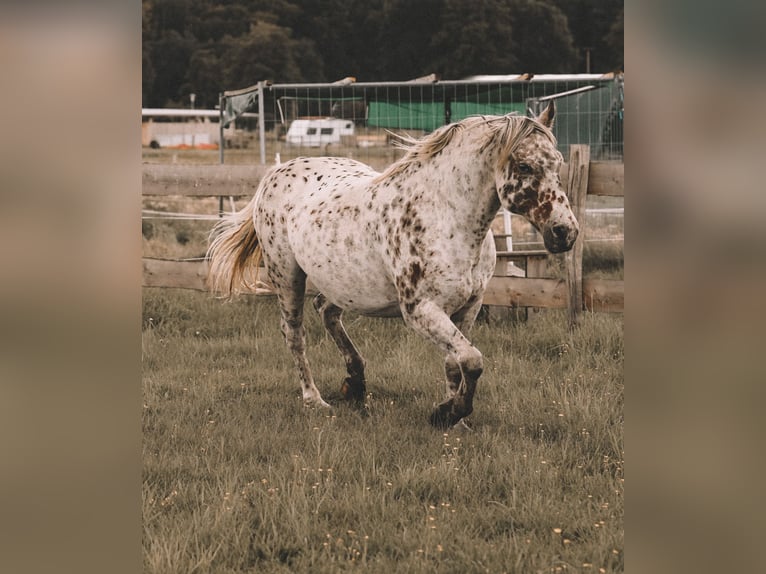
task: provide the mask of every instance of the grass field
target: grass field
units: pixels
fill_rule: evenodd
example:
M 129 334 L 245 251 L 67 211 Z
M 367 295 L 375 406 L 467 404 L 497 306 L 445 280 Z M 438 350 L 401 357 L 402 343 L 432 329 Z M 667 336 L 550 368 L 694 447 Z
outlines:
M 145 288 L 143 308 L 143 556 L 145 572 L 447 572 L 620 572 L 624 570 L 623 315 L 585 314 L 577 332 L 568 333 L 564 312 L 542 311 L 531 322 L 496 321 L 478 324 L 470 336 L 486 358 L 470 422 L 474 431 L 433 429 L 427 422 L 432 405 L 443 398 L 442 363 L 437 351 L 396 320 L 378 320 L 349 316 L 345 323 L 368 362 L 368 409 L 363 413 L 338 402 L 340 382 L 345 374 L 339 354 L 308 304 L 307 309 L 308 352 L 320 390 L 334 408 L 329 412 L 303 408 L 291 359 L 279 333 L 276 304 L 272 298 L 242 297 L 226 304 L 203 293 Z

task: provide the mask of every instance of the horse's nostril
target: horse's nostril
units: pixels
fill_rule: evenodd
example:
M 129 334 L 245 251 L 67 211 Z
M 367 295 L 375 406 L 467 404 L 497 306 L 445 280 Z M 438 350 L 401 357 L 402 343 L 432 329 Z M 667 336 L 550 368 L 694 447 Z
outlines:
M 559 239 L 565 239 L 567 236 L 569 231 L 567 226 L 559 224 L 557 224 L 552 227 L 553 234 Z

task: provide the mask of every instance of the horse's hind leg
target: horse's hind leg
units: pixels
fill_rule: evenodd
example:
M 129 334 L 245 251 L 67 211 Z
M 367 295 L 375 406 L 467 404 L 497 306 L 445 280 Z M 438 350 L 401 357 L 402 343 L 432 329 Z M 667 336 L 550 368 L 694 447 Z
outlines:
M 303 313 L 306 276 L 299 268 L 293 273 L 290 282 L 278 281 L 270 273 L 270 278 L 278 296 L 281 315 L 281 329 L 288 347 L 292 354 L 300 378 L 303 401 L 306 406 L 331 407 L 322 398 L 313 380 L 306 354 L 306 343 L 305 330 L 303 326 Z
M 364 401 L 366 389 L 364 372 L 365 363 L 358 350 L 350 339 L 341 321 L 342 309 L 331 303 L 320 293 L 314 298 L 313 303 L 321 318 L 326 329 L 343 355 L 348 375 L 341 386 L 341 393 L 345 399 L 360 402 Z

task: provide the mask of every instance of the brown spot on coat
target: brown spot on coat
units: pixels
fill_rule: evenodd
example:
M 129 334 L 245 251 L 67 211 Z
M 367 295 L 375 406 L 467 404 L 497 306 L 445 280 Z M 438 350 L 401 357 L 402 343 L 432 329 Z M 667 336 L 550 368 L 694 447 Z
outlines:
M 410 264 L 410 280 L 413 286 L 413 287 L 417 287 L 418 284 L 423 277 L 424 273 L 422 268 L 419 262 L 416 261 Z
M 552 204 L 549 200 L 541 204 L 538 208 L 534 210 L 534 216 L 537 221 L 546 221 L 550 215 L 552 211 Z

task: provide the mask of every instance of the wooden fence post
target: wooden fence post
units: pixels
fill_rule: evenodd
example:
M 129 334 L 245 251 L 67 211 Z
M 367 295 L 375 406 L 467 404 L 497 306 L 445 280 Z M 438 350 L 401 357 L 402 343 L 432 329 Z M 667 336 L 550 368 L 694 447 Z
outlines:
M 578 323 L 579 317 L 584 307 L 583 294 L 582 269 L 583 250 L 585 231 L 584 210 L 588 186 L 590 157 L 590 146 L 582 144 L 575 144 L 570 146 L 569 163 L 566 185 L 566 190 L 571 207 L 580 227 L 580 234 L 572 249 L 565 256 L 567 276 L 567 282 L 569 317 L 569 328 L 573 329 Z

